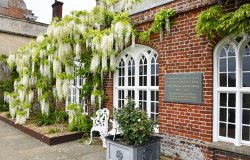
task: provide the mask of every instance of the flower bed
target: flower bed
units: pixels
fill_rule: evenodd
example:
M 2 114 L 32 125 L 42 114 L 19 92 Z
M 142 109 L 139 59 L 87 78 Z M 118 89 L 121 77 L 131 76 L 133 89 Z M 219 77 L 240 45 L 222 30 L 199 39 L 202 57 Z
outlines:
M 71 132 L 67 131 L 67 126 L 68 125 L 64 124 L 45 126 L 39 127 L 35 125 L 32 121 L 27 121 L 27 123 L 23 125 L 17 124 L 14 123 L 16 122 L 8 118 L 7 117 L 5 112 L 0 112 L 0 120 L 12 126 L 29 135 L 49 145 L 54 145 L 63 143 L 76 140 L 82 138 L 83 134 L 82 132 Z M 57 129 L 58 128 L 64 128 L 62 131 L 54 133 L 48 133 L 49 130 Z

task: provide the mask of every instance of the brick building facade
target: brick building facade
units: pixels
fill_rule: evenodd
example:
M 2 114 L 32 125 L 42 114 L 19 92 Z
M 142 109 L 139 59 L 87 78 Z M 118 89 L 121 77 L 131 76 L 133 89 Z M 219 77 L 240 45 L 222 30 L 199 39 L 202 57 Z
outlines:
M 129 96 L 138 100 L 139 106 L 143 108 L 143 104 L 151 110 L 149 115 L 158 117 L 159 131 L 159 135 L 163 137 L 161 146 L 162 154 L 180 159 L 188 159 L 192 160 L 197 159 L 235 159 L 250 159 L 249 135 L 249 128 L 243 128 L 248 127 L 250 114 L 239 106 L 236 104 L 248 104 L 248 97 L 249 89 L 244 90 L 244 100 L 238 100 L 238 89 L 231 91 L 226 90 L 217 91 L 217 80 L 224 81 L 216 76 L 222 74 L 216 66 L 222 65 L 223 57 L 218 56 L 217 51 L 220 52 L 222 46 L 235 46 L 230 42 L 233 41 L 237 45 L 242 45 L 247 49 L 250 40 L 248 35 L 242 35 L 240 43 L 227 37 L 211 41 L 204 37 L 206 36 L 198 37 L 195 28 L 200 13 L 210 7 L 218 3 L 218 0 L 195 0 L 189 1 L 183 0 L 159 1 L 147 1 L 131 13 L 131 18 L 137 29 L 141 30 L 145 30 L 151 26 L 155 14 L 162 9 L 174 8 L 176 14 L 173 19 L 174 23 L 169 34 L 165 31 L 162 41 L 159 34 L 152 35 L 149 42 L 143 43 L 137 41 L 138 45 L 134 48 L 144 48 L 142 49 L 133 49 L 129 48 L 122 52 L 117 61 L 117 67 L 118 69 L 112 78 L 107 76 L 105 81 L 106 89 L 109 98 L 104 104 L 112 111 L 113 106 L 118 107 L 126 102 L 126 97 Z M 169 82 L 164 80 L 164 75 L 173 73 L 202 73 L 202 78 L 203 96 L 201 104 L 195 104 L 172 102 L 166 102 L 164 99 L 164 85 Z M 144 58 L 149 68 L 147 72 L 151 71 L 151 75 L 144 76 L 152 76 L 157 75 L 159 80 L 158 86 L 151 86 L 136 84 L 141 82 L 140 76 L 144 74 L 140 72 L 141 66 L 143 69 L 145 63 L 141 61 Z M 237 76 L 239 70 L 230 72 L 231 64 L 230 58 L 237 57 L 228 55 L 227 68 L 228 81 L 226 86 L 230 87 L 230 76 L 236 72 Z M 153 73 L 152 68 L 157 62 L 150 61 L 152 57 L 142 50 L 148 50 L 148 52 L 156 52 L 158 69 L 157 74 Z M 123 77 L 126 82 L 130 80 L 131 75 L 135 77 L 135 85 L 123 85 Z M 219 99 L 215 96 L 222 96 L 227 95 L 225 108 L 222 104 L 223 98 Z M 228 5 L 228 9 L 235 9 L 235 2 L 231 5 Z M 247 84 L 250 80 L 246 75 L 243 81 Z M 241 127 L 241 118 L 248 125 Z M 143 54 L 136 62 L 136 58 L 135 54 Z M 250 1 L 238 1 L 238 5 L 249 2 Z M 154 80 L 147 78 L 146 83 L 152 82 Z M 130 74 L 131 68 L 135 70 L 135 74 Z M 155 100 L 153 97 L 155 94 L 159 96 Z M 223 119 L 223 113 L 227 117 L 225 121 Z M 248 56 L 249 52 L 240 50 L 239 52 L 246 52 Z M 236 108 L 230 106 L 233 102 Z M 244 115 L 239 114 L 242 110 Z M 249 58 L 245 58 L 247 62 Z M 143 99 L 144 95 L 147 98 Z M 218 90 L 221 89 L 219 85 Z M 139 77 L 136 77 L 138 73 Z

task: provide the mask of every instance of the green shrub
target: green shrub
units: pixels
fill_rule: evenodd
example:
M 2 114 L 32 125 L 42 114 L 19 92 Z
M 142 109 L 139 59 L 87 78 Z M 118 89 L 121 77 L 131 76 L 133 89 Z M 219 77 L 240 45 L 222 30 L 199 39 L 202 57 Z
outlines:
M 62 123 L 66 121 L 67 121 L 68 117 L 67 113 L 64 111 L 56 111 L 52 113 L 51 112 L 51 116 L 52 118 L 55 123 Z
M 139 108 L 135 108 L 135 104 L 136 103 L 131 100 L 129 100 L 127 104 L 123 107 L 117 111 L 115 111 L 114 116 L 119 125 L 122 132 L 124 142 L 128 144 L 134 145 L 138 145 L 147 142 L 149 139 L 153 134 L 154 124 L 152 120 L 148 118 L 148 116 L 144 111 Z
M 52 116 L 51 115 L 41 114 L 43 113 L 39 113 L 35 115 L 35 124 L 38 126 L 45 126 L 50 125 L 55 123 L 55 122 Z
M 68 128 L 71 132 L 75 131 L 80 132 L 84 132 L 85 136 L 89 136 L 91 128 L 92 128 L 93 123 L 90 116 L 86 115 L 82 115 L 81 109 L 80 109 L 76 111 L 71 123 L 70 123 Z
M 41 112 L 40 112 L 35 115 L 35 124 L 38 126 L 45 126 L 57 123 L 57 124 L 60 123 L 64 123 L 67 119 L 68 117 L 66 112 L 64 111 L 56 111 L 54 112 L 53 112 L 48 115 L 44 114 L 43 116 Z
M 4 102 L 5 101 L 0 101 L 0 112 L 5 112 L 9 111 L 9 108 L 8 103 Z

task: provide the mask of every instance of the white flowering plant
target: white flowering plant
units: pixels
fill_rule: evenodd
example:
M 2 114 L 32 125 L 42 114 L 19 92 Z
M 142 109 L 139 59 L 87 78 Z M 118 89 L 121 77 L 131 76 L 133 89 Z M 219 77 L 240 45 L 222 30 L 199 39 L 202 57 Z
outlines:
M 122 132 L 123 139 L 124 143 L 131 145 L 139 145 L 149 141 L 153 134 L 154 129 L 154 125 L 153 121 L 149 118 L 145 111 L 141 109 L 136 107 L 135 102 L 131 101 L 133 100 L 128 100 L 128 103 L 120 109 L 117 110 L 114 114 L 115 120 L 117 121 Z

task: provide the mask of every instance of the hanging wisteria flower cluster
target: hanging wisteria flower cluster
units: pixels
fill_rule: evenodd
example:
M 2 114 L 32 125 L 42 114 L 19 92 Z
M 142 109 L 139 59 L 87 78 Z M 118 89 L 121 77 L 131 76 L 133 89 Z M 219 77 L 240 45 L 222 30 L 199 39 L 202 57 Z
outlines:
M 50 114 L 50 107 L 62 100 L 67 99 L 70 93 L 70 87 L 74 78 L 78 76 L 83 78 L 83 88 L 91 88 L 91 93 L 84 91 L 85 100 L 91 97 L 92 104 L 100 107 L 105 95 L 102 84 L 103 72 L 109 72 L 115 69 L 115 59 L 119 52 L 129 45 L 134 45 L 135 41 L 134 27 L 130 24 L 128 14 L 115 13 L 113 7 L 116 0 L 102 0 L 101 5 L 97 7 L 90 12 L 84 11 L 74 11 L 70 15 L 66 16 L 60 21 L 54 20 L 48 27 L 46 34 L 38 36 L 36 40 L 25 47 L 18 50 L 17 54 L 10 55 L 7 61 L 10 69 L 16 69 L 20 77 L 15 80 L 14 89 L 14 93 L 5 93 L 5 99 L 9 104 L 9 110 L 12 118 L 16 118 L 16 123 L 23 124 L 29 116 L 34 98 L 36 96 L 40 104 L 42 114 Z M 122 0 L 123 11 L 129 9 L 134 4 L 141 0 Z M 82 72 L 78 72 L 74 61 L 79 61 L 84 64 L 81 68 Z M 90 83 L 85 83 L 88 79 L 94 79 Z

